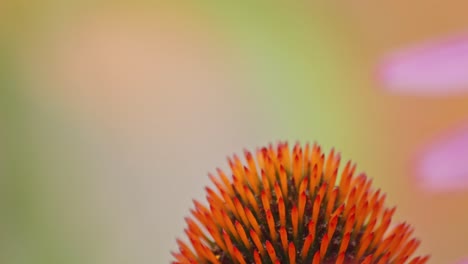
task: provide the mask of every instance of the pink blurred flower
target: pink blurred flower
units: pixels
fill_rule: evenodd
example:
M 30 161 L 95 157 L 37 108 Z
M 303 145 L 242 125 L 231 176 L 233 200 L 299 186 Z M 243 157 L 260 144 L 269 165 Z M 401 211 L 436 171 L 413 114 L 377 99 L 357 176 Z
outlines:
M 414 46 L 414 47 L 395 52 L 384 59 L 378 70 L 379 79 L 385 86 L 386 90 L 403 94 L 428 95 L 438 96 L 458 94 L 464 92 L 468 92 L 468 34 L 443 41 L 433 41 Z
M 379 80 L 384 86 L 386 90 L 403 95 L 436 96 L 456 95 L 462 93 L 468 92 L 468 35 L 462 35 L 440 41 L 432 41 L 414 46 L 391 54 L 385 58 L 378 69 Z M 459 130 L 448 132 L 445 137 L 428 144 L 417 158 L 416 167 L 416 174 L 419 184 L 428 190 L 435 191 L 450 191 L 464 189 L 468 189 L 468 126 Z
M 450 191 L 468 188 L 468 126 L 447 134 L 443 137 L 434 141 L 425 147 L 417 159 L 416 166 L 416 174 L 418 178 L 418 183 L 426 189 L 433 191 Z

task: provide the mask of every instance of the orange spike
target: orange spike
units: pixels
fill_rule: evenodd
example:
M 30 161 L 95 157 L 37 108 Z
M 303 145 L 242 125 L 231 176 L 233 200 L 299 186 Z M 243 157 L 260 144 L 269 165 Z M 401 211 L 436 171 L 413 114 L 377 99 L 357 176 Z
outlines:
M 195 254 L 192 251 L 186 244 L 179 239 L 176 240 L 176 241 L 178 245 L 180 250 L 186 258 L 195 260 L 196 258 Z
M 255 264 L 262 264 L 262 262 L 259 254 L 257 250 L 255 250 L 254 253 L 254 258 Z
M 296 206 L 293 206 L 293 207 L 291 211 L 291 218 L 293 230 L 293 236 L 295 240 L 297 238 L 298 228 L 298 210 Z
M 398 262 L 396 263 L 405 263 L 409 258 L 409 256 L 407 256 L 403 258 Z
M 246 186 L 244 186 L 245 191 L 247 199 L 249 203 L 252 207 L 256 213 L 257 214 L 261 213 L 260 212 L 258 204 L 253 194 L 250 189 Z
M 270 184 L 265 173 L 262 172 L 262 183 L 263 189 L 261 193 L 269 196 L 267 197 L 269 198 L 271 194 Z
M 309 253 L 309 250 L 314 238 L 314 236 L 313 234 L 309 234 L 306 238 L 303 245 L 302 249 L 301 254 L 302 259 L 305 260 Z
M 358 247 L 358 250 L 356 255 L 356 259 L 360 259 L 363 255 L 367 249 L 374 236 L 373 232 L 372 234 L 371 232 L 367 237 L 363 237 L 361 240 L 361 242 Z
M 328 234 L 325 234 L 322 239 L 320 247 L 321 256 L 320 254 L 321 259 L 323 259 L 327 251 L 330 240 L 328 236 Z
M 321 154 L 317 164 L 317 173 L 320 181 L 322 179 L 323 175 L 322 176 L 323 170 L 323 166 L 325 157 L 324 154 Z
M 384 264 L 388 263 L 389 257 L 390 259 L 391 252 L 387 252 L 386 254 L 382 256 L 377 264 Z M 376 256 L 378 256 L 377 253 Z
M 250 210 L 248 208 L 244 211 L 246 211 L 246 215 L 249 221 L 250 225 L 257 234 L 260 235 L 262 234 L 258 223 L 256 219 Z
M 349 194 L 345 209 L 344 214 L 345 219 L 349 214 L 349 212 L 353 206 L 355 206 L 356 195 L 357 189 L 356 191 L 356 187 L 354 187 Z
M 352 168 L 351 166 L 351 162 L 348 162 L 345 168 L 342 173 L 341 180 L 339 185 L 340 193 L 338 201 L 338 203 L 343 203 L 346 197 L 346 196 L 349 192 L 349 190 L 351 182 L 355 168 L 354 164 Z
M 314 256 L 312 264 L 320 264 L 320 254 L 321 256 L 320 251 L 321 250 L 317 251 L 315 255 Z
M 296 262 L 296 249 L 293 242 L 291 242 L 290 241 L 288 250 L 289 258 L 289 263 L 291 264 L 295 264 Z
M 217 230 L 210 227 L 207 227 L 208 232 L 209 232 L 215 241 L 218 246 L 225 251 L 227 251 L 227 247 L 226 246 L 221 238 L 221 236 Z
M 286 220 L 285 205 L 282 197 L 278 201 L 278 209 L 280 221 L 281 226 L 286 226 Z
M 208 222 L 215 220 L 214 221 L 216 224 L 222 226 L 220 227 L 224 227 L 225 225 L 222 214 L 221 214 L 220 210 L 219 210 L 211 205 L 210 204 L 210 208 L 212 212 L 212 218 L 208 219 L 210 220 L 207 219 L 207 223 Z M 210 223 L 209 223 L 205 226 L 213 226 L 214 228 L 214 225 Z
M 236 191 L 239 195 L 242 201 L 247 201 L 245 192 L 244 191 L 244 183 L 235 175 L 233 175 L 233 184 Z
M 335 163 L 335 151 L 333 147 L 330 151 L 330 152 L 327 157 L 325 164 L 325 170 L 324 175 L 325 173 L 324 180 L 329 181 L 332 172 L 332 168 L 334 161 Z
M 389 249 L 389 251 L 394 252 L 398 252 L 403 245 L 406 244 L 408 239 L 409 239 L 410 235 L 412 235 L 413 231 L 409 225 L 405 225 L 405 226 L 401 232 L 401 235 L 399 240 L 396 244 L 395 242 L 396 246 L 392 244 L 392 248 Z
M 315 223 L 317 223 L 320 207 L 321 199 L 320 195 L 317 195 L 314 201 L 313 208 L 312 217 L 312 221 Z
M 381 190 L 379 188 L 378 190 L 374 192 L 369 202 L 369 207 L 372 208 L 373 208 L 375 204 L 376 204 L 378 199 L 380 195 Z
M 229 196 L 227 192 L 223 191 L 222 190 L 221 194 L 225 202 L 225 208 L 229 210 L 228 211 L 232 213 L 237 217 L 239 217 L 235 208 L 233 201 Z
M 244 175 L 243 165 L 241 161 L 237 155 L 235 154 L 234 153 L 233 158 L 235 163 L 235 167 L 237 172 L 237 176 L 238 174 L 240 178 L 242 183 L 245 184 L 247 180 L 245 173 Z
M 233 250 L 234 254 L 234 255 L 237 260 L 240 264 L 246 264 L 246 262 L 243 257 L 242 255 L 236 247 L 235 246 Z
M 364 189 L 364 187 L 366 183 L 366 178 L 365 174 L 361 173 L 358 177 L 354 178 L 352 185 L 353 187 L 354 185 L 357 191 L 356 196 L 356 197 L 360 197 L 361 193 Z
M 233 246 L 232 242 L 228 234 L 224 231 L 223 232 L 223 237 L 226 244 L 227 250 L 230 256 L 233 257 L 234 257 Z
M 246 167 L 244 167 L 244 172 L 247 177 L 248 181 L 248 182 L 251 188 L 257 193 L 259 192 L 259 183 L 258 176 L 257 176 L 255 171 L 252 171 L 250 170 Z
M 264 249 L 262 243 L 261 243 L 259 238 L 257 234 L 254 230 L 250 230 L 250 235 L 255 245 L 262 256 L 264 255 Z
M 330 176 L 328 180 L 328 184 L 327 197 L 331 197 L 330 196 L 332 192 L 335 187 L 336 180 L 338 171 L 338 167 L 340 162 L 340 156 L 338 153 L 337 155 L 331 166 Z
M 396 234 L 392 234 L 392 235 L 386 238 L 386 239 L 379 243 L 379 244 L 375 252 L 375 255 L 378 256 L 382 253 L 383 253 L 384 250 L 388 250 L 390 243 L 395 240 Z
M 191 263 L 189 259 L 184 255 L 180 253 L 175 253 L 173 252 L 171 253 L 172 255 L 178 262 L 172 262 L 172 264 L 189 264 Z
M 369 189 L 365 189 L 366 186 L 364 186 L 364 187 L 360 189 L 358 194 L 357 197 L 356 204 L 360 205 L 359 206 L 359 208 L 363 208 L 362 207 L 364 203 L 365 202 L 369 202 L 369 195 L 370 191 Z
M 275 163 L 272 159 L 268 157 L 267 159 L 266 168 L 265 166 L 266 172 L 266 181 L 270 183 L 268 184 L 273 184 L 273 183 L 275 180 L 276 169 L 275 168 Z
M 237 239 L 235 240 L 239 240 L 239 237 L 232 222 L 225 212 L 224 211 L 222 212 L 223 216 L 224 222 L 227 228 L 231 234 L 233 236 Z
M 288 241 L 286 228 L 283 226 L 281 226 L 280 231 L 279 229 L 281 243 L 283 247 L 283 250 L 286 251 L 288 246 Z
M 280 166 L 279 173 L 280 184 L 281 186 L 283 196 L 287 197 L 288 193 L 288 189 L 287 174 L 283 166 Z
M 257 161 L 260 170 L 265 167 L 265 158 L 267 154 L 267 151 L 265 147 L 264 147 L 260 149 L 257 149 L 256 154 Z
M 332 239 L 338 222 L 338 216 L 334 216 L 329 223 L 328 229 L 328 233 L 327 234 L 330 239 Z
M 306 190 L 308 186 L 309 178 L 310 177 L 304 177 L 300 184 L 298 194 L 305 193 Z
M 372 255 L 368 255 L 370 256 L 367 256 L 361 264 L 370 264 L 372 260 Z
M 219 176 L 224 184 L 229 195 L 231 196 L 235 195 L 234 191 L 232 187 L 231 183 L 228 178 L 225 174 L 221 169 L 218 168 L 216 169 Z
M 301 224 L 302 225 L 304 217 L 304 213 L 307 197 L 305 192 L 301 192 L 303 193 L 299 196 L 298 206 L 298 210 L 299 224 Z
M 348 245 L 350 240 L 351 234 L 352 233 L 348 232 L 343 236 L 343 239 L 342 239 L 339 251 L 340 254 L 345 254 L 348 247 Z
M 372 245 L 374 245 L 380 241 L 390 224 L 391 222 L 392 215 L 394 214 L 395 210 L 395 208 L 394 208 L 390 210 L 385 210 L 384 215 L 382 219 L 381 223 L 378 229 L 376 230 L 374 239 L 372 243 Z
M 203 236 L 203 233 L 196 223 L 191 218 L 185 217 L 184 219 L 186 222 L 188 226 L 189 230 L 190 230 L 195 234 L 198 236 Z
M 423 257 L 422 257 L 418 263 L 419 264 L 424 264 L 429 260 L 429 256 L 425 256 Z
M 340 217 L 344 209 L 344 205 L 343 204 L 341 205 L 331 214 L 331 218 L 336 217 Z
M 270 242 L 270 241 L 267 240 L 266 242 L 266 246 L 267 252 L 270 257 L 271 261 L 274 262 L 277 260 L 276 252 L 275 252 L 274 248 Z
M 312 195 L 314 194 L 318 184 L 319 184 L 319 179 L 320 175 L 318 173 L 318 169 L 317 164 L 314 164 L 311 173 L 309 187 L 309 191 L 310 195 Z
M 202 214 L 209 213 L 209 210 L 204 206 L 197 201 L 195 200 L 193 200 L 193 202 L 197 211 L 204 213 Z
M 373 219 L 368 225 L 364 232 L 364 235 L 363 233 L 362 238 L 369 236 L 370 234 L 374 232 L 374 228 L 376 224 L 376 219 Z
M 272 214 L 270 210 L 266 211 L 266 216 L 269 229 L 271 238 L 272 241 L 275 242 L 277 237 L 275 226 L 275 222 Z
M 302 153 L 302 150 L 299 142 L 297 140 L 293 148 L 293 153 L 295 154 Z
M 254 158 L 253 157 L 252 153 L 247 150 L 244 150 L 244 155 L 245 157 L 250 171 L 255 173 L 256 175 L 257 170 Z
M 345 253 L 343 252 L 341 253 L 339 253 L 337 260 L 335 264 L 343 264 L 345 257 Z
M 242 203 L 236 198 L 238 197 L 234 198 L 234 204 L 238 213 L 243 224 L 249 226 L 249 224 L 248 220 L 246 216 L 246 214 L 242 205 Z
M 405 258 L 407 258 L 414 253 L 414 252 L 418 247 L 420 243 L 420 241 L 416 239 L 413 239 L 407 243 L 404 248 L 396 258 L 397 263 L 398 262 Z
M 212 183 L 213 182 L 217 188 L 220 192 L 225 190 L 225 186 L 224 188 L 222 184 L 218 179 L 216 179 L 214 175 L 210 173 L 208 173 L 208 176 Z
M 278 181 L 275 181 L 274 185 L 274 189 L 276 196 L 277 200 L 278 200 L 283 197 L 280 185 L 279 185 Z
M 214 254 L 211 250 L 211 249 L 206 246 L 202 244 L 202 247 L 205 253 L 206 258 L 210 261 L 210 263 L 216 264 L 220 264 L 220 263 Z M 246 264 L 245 262 L 242 264 Z
M 325 216 L 326 218 L 327 221 L 328 219 L 328 218 L 331 214 L 333 210 L 335 205 L 335 201 L 338 194 L 338 189 L 334 189 L 332 193 L 330 194 L 328 202 Z
M 351 166 L 351 161 L 347 161 L 345 166 L 342 171 L 341 176 L 340 183 L 338 185 L 340 190 L 343 189 L 344 186 L 346 182 L 346 178 L 348 177 Z
M 201 245 L 200 241 L 199 241 L 195 239 L 191 238 L 189 239 L 192 245 L 198 256 L 204 259 L 206 259 L 204 250 Z
M 282 150 L 284 154 L 284 161 L 287 165 L 285 166 L 287 170 L 291 170 L 291 156 L 288 144 L 288 142 L 285 142 L 283 146 Z
M 263 208 L 265 212 L 269 210 L 270 210 L 270 201 L 265 191 L 262 191 L 261 196 L 261 197 Z
M 309 221 L 308 226 L 307 224 L 309 235 L 311 235 L 313 239 L 311 240 L 314 240 L 315 236 L 315 223 L 313 221 Z
M 303 163 L 307 163 L 305 162 L 309 161 L 309 154 L 310 148 L 310 144 L 307 142 L 305 145 L 304 149 L 303 162 Z
M 196 210 L 191 209 L 190 212 L 194 217 L 197 220 L 203 225 L 206 225 L 206 219 L 203 213 L 200 212 Z
M 298 188 L 299 188 L 301 177 L 301 170 L 302 170 L 301 166 L 302 166 L 300 162 L 301 162 L 301 160 L 299 156 L 297 155 L 294 156 L 293 167 L 293 175 L 294 183 L 297 189 Z
M 248 239 L 244 229 L 240 223 L 237 220 L 235 224 L 236 228 L 236 229 L 243 243 L 246 248 L 250 249 L 251 245 Z
M 361 208 L 357 214 L 358 216 L 356 223 L 356 230 L 361 230 L 363 224 L 368 215 L 368 201 L 366 201 L 365 200 L 364 205 L 358 206 L 358 208 Z
M 377 218 L 380 214 L 383 209 L 383 205 L 385 201 L 386 197 L 386 196 L 384 193 L 378 200 L 375 205 L 372 209 L 371 219 L 373 218 Z
M 360 196 L 361 196 L 363 192 L 369 192 L 370 188 L 372 184 L 372 179 L 367 177 L 367 175 L 365 174 L 363 174 L 364 178 L 364 185 L 362 189 L 361 190 Z
M 352 212 L 349 217 L 345 224 L 344 232 L 345 234 L 347 233 L 351 233 L 351 232 L 353 229 L 355 219 L 355 215 L 354 212 Z M 367 228 L 366 231 L 368 230 Z
M 395 250 L 399 248 L 400 244 L 401 245 L 405 242 L 407 242 L 402 239 L 406 237 L 407 232 L 407 228 L 405 224 L 400 224 L 392 231 L 390 236 L 388 236 L 385 240 L 394 235 L 394 239 L 392 239 L 390 245 L 389 243 L 387 251 L 390 252 L 397 252 L 397 250 Z M 376 252 L 374 255 L 378 256 L 377 255 L 377 250 Z M 379 244 L 378 249 L 379 251 L 380 246 Z
M 315 141 L 312 147 L 311 159 L 312 161 L 316 161 L 317 159 L 320 155 L 321 151 L 320 152 L 320 147 Z
M 324 196 L 327 188 L 327 183 L 323 183 L 319 190 L 318 195 L 316 196 L 320 196 L 322 200 L 324 200 L 328 198 Z
M 207 227 L 216 228 L 216 224 L 217 225 L 213 220 L 207 212 L 204 216 L 205 217 L 206 223 L 204 224 L 206 228 Z
M 417 258 L 414 258 L 411 260 L 409 264 L 416 264 L 420 262 L 420 257 L 415 257 Z

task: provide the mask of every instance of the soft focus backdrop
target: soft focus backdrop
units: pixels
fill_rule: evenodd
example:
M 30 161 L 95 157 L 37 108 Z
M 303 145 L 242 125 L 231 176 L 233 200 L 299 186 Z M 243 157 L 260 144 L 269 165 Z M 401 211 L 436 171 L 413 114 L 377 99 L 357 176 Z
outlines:
M 46 1 L 0 1 L 0 263 L 113 263 L 169 263 L 176 237 L 183 235 L 184 217 L 188 216 L 192 198 L 204 199 L 203 187 L 208 184 L 207 173 L 226 165 L 225 156 L 281 140 L 321 143 L 327 150 L 334 146 L 347 159 L 353 159 L 388 195 L 389 204 L 398 206 L 396 221 L 410 221 L 416 228 L 415 235 L 423 240 L 420 252 L 432 254 L 431 263 L 455 263 L 468 255 L 468 46 L 468 5 L 462 1 L 390 1 L 386 3 L 371 1 L 289 1 L 203 1 L 187 3 L 157 4 L 145 2 Z

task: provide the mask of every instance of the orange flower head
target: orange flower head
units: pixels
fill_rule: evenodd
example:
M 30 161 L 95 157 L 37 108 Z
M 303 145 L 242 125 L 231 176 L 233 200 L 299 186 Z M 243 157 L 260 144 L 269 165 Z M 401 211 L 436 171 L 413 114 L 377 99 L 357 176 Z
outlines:
M 174 264 L 306 264 L 349 264 L 353 263 L 370 264 L 404 263 L 417 264 L 426 263 L 429 257 L 412 257 L 421 242 L 412 237 L 413 230 L 406 222 L 391 226 L 391 220 L 396 208 L 385 208 L 385 194 L 371 188 L 371 181 L 364 174 L 354 175 L 356 166 L 349 162 L 339 171 L 340 155 L 332 149 L 326 157 L 318 144 L 301 146 L 297 143 L 291 151 L 287 143 L 280 143 L 275 147 L 270 145 L 257 151 L 254 155 L 245 150 L 245 164 L 236 156 L 228 159 L 232 174 L 231 180 L 222 170 L 217 170 L 218 177 L 209 175 L 217 190 L 206 187 L 208 206 L 194 200 L 193 218 L 186 218 L 187 226 L 185 230 L 189 244 L 178 239 L 179 251 L 172 254 L 175 258 Z

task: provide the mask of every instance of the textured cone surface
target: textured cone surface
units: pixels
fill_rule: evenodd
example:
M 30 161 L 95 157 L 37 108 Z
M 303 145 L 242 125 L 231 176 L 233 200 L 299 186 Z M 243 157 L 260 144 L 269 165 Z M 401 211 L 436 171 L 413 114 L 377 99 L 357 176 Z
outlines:
M 192 217 L 186 218 L 187 226 L 185 230 L 187 241 L 177 240 L 179 251 L 172 253 L 175 259 L 172 263 L 253 264 L 267 263 L 326 264 L 339 263 L 343 264 L 360 263 L 408 263 L 413 264 L 426 263 L 428 256 L 420 257 L 412 257 L 421 242 L 412 237 L 412 228 L 406 223 L 392 225 L 391 220 L 396 208 L 385 208 L 385 195 L 378 190 L 371 189 L 371 181 L 363 174 L 355 176 L 355 165 L 348 161 L 340 170 L 340 155 L 331 150 L 326 157 L 318 145 L 301 147 L 297 144 L 290 150 L 287 143 L 281 143 L 276 146 L 269 146 L 258 150 L 255 154 L 245 151 L 245 163 L 236 156 L 228 159 L 231 170 L 232 177 L 228 177 L 224 172 L 218 169 L 217 176 L 209 175 L 216 188 L 212 189 L 207 186 L 207 206 L 194 200 L 194 207 L 191 211 Z

